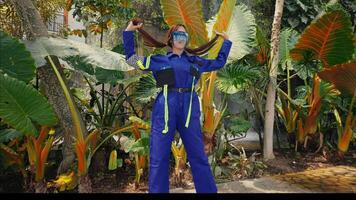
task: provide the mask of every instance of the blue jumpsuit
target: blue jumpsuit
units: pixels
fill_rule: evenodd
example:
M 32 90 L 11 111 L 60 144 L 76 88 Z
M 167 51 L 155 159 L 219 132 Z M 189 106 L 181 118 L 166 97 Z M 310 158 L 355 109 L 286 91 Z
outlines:
M 168 90 L 168 93 L 160 92 L 154 102 L 151 119 L 150 150 L 149 185 L 149 193 L 169 193 L 169 163 L 171 148 L 171 144 L 174 138 L 175 130 L 179 132 L 187 153 L 187 158 L 191 167 L 195 188 L 197 193 L 216 193 L 217 189 L 207 156 L 204 151 L 204 147 L 200 122 L 200 103 L 196 92 L 181 92 Z M 124 49 L 127 61 L 131 60 L 136 57 L 133 62 L 128 63 L 145 71 L 151 71 L 156 79 L 156 72 L 161 69 L 171 67 L 174 69 L 175 83 L 175 88 L 192 88 L 197 83 L 201 73 L 208 72 L 220 69 L 225 65 L 232 43 L 230 40 L 224 40 L 222 47 L 216 59 L 212 60 L 205 59 L 197 56 L 190 56 L 184 52 L 180 56 L 169 52 L 165 55 L 154 55 L 146 57 L 138 57 L 134 49 L 134 31 L 124 31 L 123 35 Z M 194 79 L 190 72 L 190 66 L 197 68 L 199 77 Z M 167 98 L 163 98 L 166 94 Z M 167 115 L 168 119 L 164 117 Z

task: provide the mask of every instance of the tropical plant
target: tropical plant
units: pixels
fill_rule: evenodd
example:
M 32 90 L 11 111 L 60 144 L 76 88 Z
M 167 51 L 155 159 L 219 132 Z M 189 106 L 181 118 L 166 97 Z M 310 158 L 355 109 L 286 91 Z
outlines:
M 20 143 L 20 139 L 25 135 L 27 136 L 26 140 L 23 144 L 27 151 L 31 168 L 31 172 L 35 173 L 36 187 L 35 185 L 36 192 L 46 192 L 46 187 L 43 181 L 44 177 L 44 170 L 48 154 L 53 142 L 52 136 L 46 140 L 47 135 L 50 131 L 50 127 L 56 125 L 57 118 L 52 107 L 42 95 L 42 94 L 35 90 L 31 84 L 25 84 L 34 78 L 34 60 L 21 42 L 0 31 L 0 36 L 1 50 L 7 53 L 1 55 L 0 60 L 0 87 L 2 92 L 0 96 L 0 116 L 3 122 L 15 129 L 3 129 L 0 141 L 2 151 L 12 163 L 16 163 L 19 167 L 24 177 L 28 177 L 24 170 L 25 164 L 23 156 L 23 151 L 18 147 L 15 152 L 11 147 L 11 141 L 8 145 L 2 144 L 11 140 Z M 42 127 L 39 134 L 37 129 L 38 125 Z M 18 91 L 22 91 L 20 94 Z
M 213 149 L 213 143 L 214 133 L 222 117 L 223 111 L 214 111 L 216 110 L 213 106 L 214 89 L 217 72 L 202 74 L 199 86 L 200 90 L 200 94 L 202 99 L 202 113 L 204 117 L 203 128 L 205 148 L 206 153 L 211 153 Z M 212 30 L 221 32 L 224 31 L 228 31 L 233 17 L 234 9 L 236 2 L 235 0 L 227 0 L 223 1 L 218 12 L 215 23 Z M 208 59 L 214 59 L 217 55 L 221 47 L 223 40 L 222 38 L 219 38 L 214 46 L 208 53 Z M 211 37 L 215 36 L 213 33 Z
M 25 45 L 15 38 L 10 37 L 6 32 L 0 31 L 0 42 L 1 40 L 0 51 L 2 52 L 1 56 L 0 65 L 0 72 L 1 72 L 19 80 L 23 81 L 27 83 L 33 79 L 35 75 L 35 64 L 34 60 L 31 56 L 30 52 L 26 49 Z
M 222 69 L 218 71 L 218 77 L 216 81 L 216 85 L 219 90 L 226 94 L 234 94 L 240 91 L 247 90 L 248 90 L 251 85 L 256 82 L 260 74 L 258 70 L 258 67 L 248 66 L 244 66 L 243 64 L 236 62 L 234 62 L 227 65 Z
M 354 103 L 356 94 L 356 65 L 355 61 L 350 63 L 342 64 L 334 66 L 329 69 L 325 69 L 317 74 L 322 78 L 327 81 L 332 83 L 336 88 L 345 94 L 351 95 L 353 96 L 350 105 L 346 118 L 344 128 L 342 125 L 342 121 L 338 111 L 335 107 L 334 114 L 337 122 L 338 140 L 338 144 L 337 146 L 339 151 L 339 155 L 342 157 L 344 153 L 348 151 L 349 145 L 352 139 L 353 132 L 356 128 L 356 118 L 353 113 L 354 113 L 353 108 Z
M 86 137 L 84 135 L 85 128 L 83 124 L 80 119 L 81 119 L 75 103 L 65 82 L 57 68 L 59 65 L 59 61 L 57 57 L 53 56 L 47 56 L 46 59 L 49 64 L 52 68 L 55 74 L 59 81 L 69 107 L 70 113 L 72 117 L 74 127 L 75 127 L 76 140 L 75 143 L 75 151 L 77 156 L 78 166 L 78 175 L 80 176 L 79 185 L 79 192 L 91 192 L 91 182 L 87 172 L 92 156 L 90 150 L 95 144 L 95 140 L 99 130 L 96 129 L 93 131 Z
M 46 165 L 48 155 L 53 143 L 54 139 L 53 135 L 55 130 L 45 126 L 41 127 L 41 128 L 39 136 L 36 138 L 32 135 L 27 137 L 26 146 L 30 165 L 33 171 L 35 171 L 35 178 L 36 184 L 35 189 L 36 187 L 36 192 L 43 193 L 47 191 L 46 182 L 45 183 L 44 179 L 45 163 Z M 50 134 L 49 138 L 46 137 Z
M 352 56 L 354 52 L 354 45 L 352 33 L 352 29 L 350 20 L 345 12 L 341 10 L 336 10 L 327 13 L 307 27 L 301 36 L 294 48 L 290 51 L 290 55 L 295 61 L 315 59 L 318 60 L 322 63 L 323 67 L 332 67 L 333 65 L 340 64 L 344 63 L 352 59 Z
M 148 136 L 150 129 L 150 124 L 137 117 L 131 116 L 129 119 L 132 125 L 132 129 L 131 129 L 134 136 L 134 140 L 130 140 L 130 139 L 126 142 L 124 146 L 125 152 L 131 152 L 134 154 L 135 162 L 135 186 L 138 187 L 143 171 L 148 165 L 149 143 L 149 136 Z
M 235 148 L 239 153 L 239 155 L 235 155 L 229 152 L 228 153 L 228 157 L 226 158 L 226 162 L 230 163 L 229 166 L 231 172 L 230 172 L 232 176 L 236 176 L 240 179 L 245 178 L 255 178 L 259 177 L 263 174 L 263 170 L 267 168 L 267 167 L 263 162 L 256 159 L 256 157 L 260 154 L 255 152 L 249 157 L 247 157 L 243 147 L 239 148 L 235 147 Z
M 318 0 L 306 1 L 298 0 L 296 1 L 286 1 L 285 4 L 285 12 L 287 17 L 282 20 L 284 27 L 289 27 L 295 30 L 299 31 L 303 31 L 307 25 L 317 17 L 318 13 L 320 13 L 325 5 L 329 0 Z
M 120 128 L 114 130 L 100 142 L 93 151 L 92 154 L 94 154 L 107 140 L 111 138 L 115 135 L 121 134 L 125 132 L 129 132 L 133 134 L 133 137 L 130 137 L 124 144 L 124 149 L 126 153 L 133 153 L 135 160 L 135 186 L 138 187 L 140 181 L 140 177 L 142 176 L 144 168 L 148 167 L 147 163 L 149 147 L 149 139 L 148 135 L 143 133 L 150 130 L 150 125 L 141 119 L 134 116 L 129 117 L 130 124 Z M 113 170 L 122 165 L 122 159 L 117 159 L 117 154 L 111 153 L 109 160 L 109 165 L 111 169 L 109 170 Z M 115 159 L 117 164 L 113 163 Z M 115 150 L 111 151 L 115 153 Z
M 295 60 L 303 62 L 317 60 L 321 62 L 322 66 L 322 70 L 320 73 L 325 79 L 331 81 L 342 91 L 347 91 L 352 94 L 355 87 L 355 84 L 353 80 L 353 73 L 346 73 L 347 70 L 353 71 L 354 63 L 346 64 L 352 57 L 354 53 L 354 45 L 352 33 L 351 23 L 348 16 L 343 10 L 336 9 L 327 12 L 322 16 L 306 28 L 294 48 L 290 52 L 291 57 Z M 314 73 L 312 91 L 306 96 L 309 107 L 307 116 L 302 120 L 298 120 L 298 140 L 306 146 L 308 135 L 313 134 L 317 131 L 318 124 L 317 119 L 319 115 L 323 99 L 333 95 L 339 95 L 334 86 L 321 81 L 318 75 Z M 337 80 L 335 77 L 340 76 L 340 74 L 349 74 L 344 77 L 350 77 L 351 82 L 342 83 L 341 79 Z M 339 141 L 343 138 L 345 141 L 339 143 L 348 144 L 351 138 L 348 132 L 345 137 L 341 137 Z M 348 149 L 343 148 L 342 152 Z M 322 147 L 320 146 L 318 150 Z

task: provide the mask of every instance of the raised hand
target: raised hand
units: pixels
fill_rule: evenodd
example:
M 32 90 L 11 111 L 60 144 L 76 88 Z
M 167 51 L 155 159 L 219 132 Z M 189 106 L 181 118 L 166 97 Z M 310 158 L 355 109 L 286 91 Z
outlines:
M 134 25 L 132 21 L 130 21 L 126 29 L 124 30 L 127 31 L 134 31 L 142 27 L 143 25 L 143 23 L 139 23 L 138 25 Z
M 221 36 L 222 37 L 226 40 L 230 39 L 229 38 L 226 32 L 221 32 L 215 31 L 216 34 Z

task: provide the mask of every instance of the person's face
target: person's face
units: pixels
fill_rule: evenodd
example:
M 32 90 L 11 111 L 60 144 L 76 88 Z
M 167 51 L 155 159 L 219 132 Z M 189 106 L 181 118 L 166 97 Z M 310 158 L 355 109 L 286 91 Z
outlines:
M 181 36 L 175 37 L 173 35 L 173 47 L 179 49 L 184 49 L 186 45 L 187 41 L 188 40 L 184 40 L 180 39 L 182 38 Z M 182 32 L 186 33 L 186 31 L 184 27 L 181 26 L 180 25 L 176 31 L 177 32 Z

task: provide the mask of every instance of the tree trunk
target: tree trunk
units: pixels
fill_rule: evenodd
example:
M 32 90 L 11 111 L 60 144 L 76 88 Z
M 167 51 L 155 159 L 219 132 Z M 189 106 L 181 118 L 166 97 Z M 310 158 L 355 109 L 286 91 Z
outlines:
M 280 29 L 281 23 L 281 19 L 283 11 L 284 0 L 276 0 L 275 7 L 275 11 L 272 30 L 271 41 L 272 50 L 271 51 L 271 57 L 272 61 L 270 69 L 270 78 L 267 91 L 267 95 L 265 117 L 264 136 L 263 155 L 265 160 L 274 159 L 273 148 L 273 135 L 274 115 L 275 111 L 274 107 L 276 94 L 277 79 L 277 75 L 279 56 L 278 56 Z
M 64 130 L 64 139 L 62 151 L 63 159 L 58 170 L 58 173 L 62 173 L 68 170 L 70 166 L 74 161 L 75 158 L 73 148 L 73 144 L 74 142 L 72 138 L 75 135 L 73 131 L 73 125 L 68 105 L 65 98 L 61 87 L 57 78 L 50 67 L 46 66 L 40 66 L 37 68 L 41 82 L 41 86 L 50 103 L 54 108 L 55 112 L 59 119 L 62 130 Z M 10 0 L 17 12 L 17 13 L 21 20 L 26 34 L 26 39 L 30 40 L 34 40 L 39 37 L 48 37 L 47 26 L 44 24 L 38 11 L 33 4 L 31 0 Z

